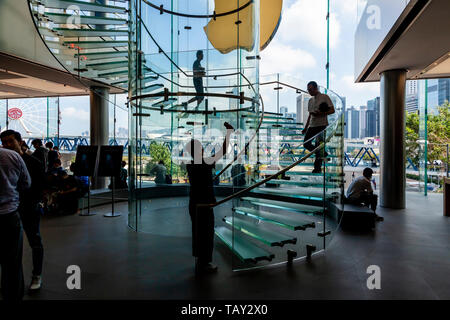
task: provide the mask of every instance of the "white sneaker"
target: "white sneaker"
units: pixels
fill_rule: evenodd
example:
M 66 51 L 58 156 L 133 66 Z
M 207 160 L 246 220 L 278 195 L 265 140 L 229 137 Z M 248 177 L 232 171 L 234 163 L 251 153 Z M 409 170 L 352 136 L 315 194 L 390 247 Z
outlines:
M 32 279 L 29 289 L 30 290 L 39 290 L 41 288 L 42 282 L 42 277 L 40 276 L 33 276 Z

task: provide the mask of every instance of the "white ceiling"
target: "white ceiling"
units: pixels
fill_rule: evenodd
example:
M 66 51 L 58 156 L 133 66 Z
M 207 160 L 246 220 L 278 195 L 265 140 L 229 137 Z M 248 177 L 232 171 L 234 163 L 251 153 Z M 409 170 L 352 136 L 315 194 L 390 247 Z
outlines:
M 75 76 L 63 71 L 48 67 L 6 54 L 0 52 L 0 99 L 7 98 L 26 98 L 37 97 L 60 96 L 89 95 L 89 87 L 96 86 L 104 87 L 108 85 L 96 81 L 83 78 L 79 79 Z M 124 90 L 112 87 L 110 93 L 120 93 Z
M 450 76 L 450 0 L 429 0 L 428 4 L 404 30 L 399 35 L 395 29 L 400 27 L 402 23 L 401 19 L 405 19 L 407 15 L 403 14 L 395 24 L 392 30 L 388 34 L 372 58 L 358 77 L 357 82 L 380 81 L 380 74 L 384 71 L 398 69 L 407 69 L 407 79 L 445 78 Z M 410 10 L 412 7 L 408 7 L 404 10 Z

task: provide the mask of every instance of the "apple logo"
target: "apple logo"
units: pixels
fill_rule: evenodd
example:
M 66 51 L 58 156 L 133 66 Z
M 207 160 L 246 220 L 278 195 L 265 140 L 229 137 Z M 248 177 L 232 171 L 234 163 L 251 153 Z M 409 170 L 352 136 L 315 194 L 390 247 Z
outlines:
M 239 47 L 251 52 L 254 47 L 254 21 L 252 12 L 254 5 L 253 3 L 235 13 L 211 19 L 204 30 L 209 40 L 216 50 L 224 54 L 228 53 Z M 276 33 L 281 21 L 281 16 L 283 0 L 260 0 L 260 51 L 266 48 Z M 225 12 L 229 12 L 245 6 L 250 0 L 241 0 L 237 1 L 223 0 L 215 0 L 215 10 L 216 14 Z M 239 26 L 239 34 L 235 31 L 237 28 L 237 21 Z

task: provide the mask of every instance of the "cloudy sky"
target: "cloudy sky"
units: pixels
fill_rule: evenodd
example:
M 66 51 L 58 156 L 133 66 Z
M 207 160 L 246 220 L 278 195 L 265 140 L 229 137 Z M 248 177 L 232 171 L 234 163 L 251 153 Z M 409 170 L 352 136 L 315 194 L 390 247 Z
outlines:
M 315 80 L 322 85 L 326 85 L 326 26 L 327 0 L 284 0 L 282 20 L 278 32 L 268 47 L 261 54 L 260 75 L 266 75 L 280 73 L 283 81 L 292 82 L 297 82 L 303 85 L 310 80 Z M 331 46 L 330 53 L 330 88 L 347 99 L 347 106 L 356 106 L 365 105 L 367 101 L 379 95 L 379 83 L 363 84 L 354 84 L 354 37 L 357 21 L 357 0 L 331 0 L 330 37 Z M 62 118 L 61 133 L 67 135 L 77 135 L 89 129 L 88 121 L 89 117 L 89 97 L 68 98 L 61 98 L 61 108 Z M 127 113 L 119 109 L 117 127 L 127 127 Z M 282 104 L 286 105 L 290 112 L 296 112 L 295 97 Z M 272 110 L 275 106 L 273 92 L 266 99 L 268 108 Z M 194 27 L 198 24 L 203 26 L 206 22 L 197 20 L 186 22 Z M 125 97 L 119 97 L 116 103 L 123 107 L 125 102 Z M 155 34 L 162 34 L 162 30 L 155 28 Z M 162 38 L 157 40 L 164 44 L 166 40 Z M 189 38 L 192 44 L 197 41 L 193 38 Z M 182 34 L 187 31 L 180 27 Z M 151 23 L 148 28 L 153 29 Z M 185 22 L 180 23 L 182 27 Z M 191 50 L 196 48 L 187 48 Z
M 277 35 L 271 43 L 261 54 L 261 75 L 274 73 L 278 72 L 286 76 L 298 78 L 306 82 L 314 79 L 320 84 L 326 86 L 326 37 L 327 31 L 326 26 L 327 0 L 284 0 L 283 17 Z M 367 101 L 379 95 L 379 83 L 359 84 L 354 84 L 354 35 L 357 23 L 357 0 L 331 0 L 330 33 L 330 89 L 347 98 L 347 106 L 356 106 L 365 105 Z M 290 112 L 295 112 L 295 105 L 288 106 Z

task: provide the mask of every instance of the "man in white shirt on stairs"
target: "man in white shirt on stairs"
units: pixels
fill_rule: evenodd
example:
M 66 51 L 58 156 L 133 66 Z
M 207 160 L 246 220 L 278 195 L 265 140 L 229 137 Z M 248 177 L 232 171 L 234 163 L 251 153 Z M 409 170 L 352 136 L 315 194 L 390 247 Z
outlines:
M 319 91 L 317 83 L 314 81 L 310 81 L 307 86 L 308 93 L 312 96 L 308 103 L 308 109 L 309 115 L 305 126 L 301 133 L 305 135 L 304 140 L 305 141 L 304 146 L 307 150 L 312 151 L 324 140 L 323 130 L 328 126 L 328 115 L 335 113 L 335 109 L 331 100 L 327 94 L 324 94 Z M 322 173 L 322 166 L 323 158 L 327 157 L 327 152 L 323 150 L 316 151 L 313 173 Z M 314 145 L 311 140 L 316 140 Z M 312 138 L 317 135 L 315 139 Z

